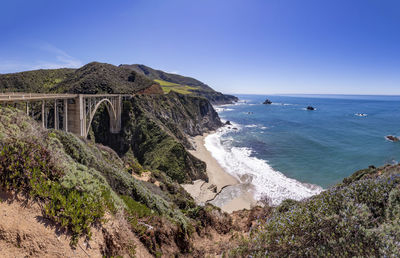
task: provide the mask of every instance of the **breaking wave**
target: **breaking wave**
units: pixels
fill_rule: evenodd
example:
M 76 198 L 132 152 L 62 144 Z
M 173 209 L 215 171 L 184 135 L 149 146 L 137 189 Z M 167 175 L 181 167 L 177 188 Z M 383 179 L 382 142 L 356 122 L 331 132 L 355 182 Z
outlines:
M 294 179 L 289 178 L 280 172 L 275 170 L 264 160 L 254 157 L 250 148 L 232 146 L 232 138 L 223 137 L 230 129 L 226 126 L 219 129 L 216 133 L 208 135 L 205 140 L 205 147 L 227 172 L 231 174 L 244 183 L 251 183 L 254 187 L 254 196 L 257 201 L 267 196 L 272 205 L 277 205 L 286 199 L 290 199 L 299 200 L 310 197 L 324 190 L 320 187 L 315 185 L 302 183 Z

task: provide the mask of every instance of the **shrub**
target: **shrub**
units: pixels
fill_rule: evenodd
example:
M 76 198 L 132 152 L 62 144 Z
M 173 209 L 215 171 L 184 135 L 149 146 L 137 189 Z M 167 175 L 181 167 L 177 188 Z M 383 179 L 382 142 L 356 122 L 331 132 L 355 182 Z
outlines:
M 52 160 L 49 152 L 39 144 L 32 142 L 23 142 L 18 140 L 13 142 L 7 142 L 1 146 L 0 157 L 0 184 L 8 190 L 21 191 L 25 194 L 40 200 L 45 203 L 43 211 L 44 216 L 56 222 L 64 229 L 68 230 L 72 233 L 71 246 L 76 245 L 79 236 L 86 235 L 89 239 L 91 235 L 90 226 L 94 223 L 99 222 L 104 215 L 105 207 L 110 207 L 109 198 L 110 193 L 103 189 L 100 196 L 96 196 L 87 192 L 72 188 L 66 188 L 59 181 L 63 173 Z
M 382 177 L 375 179 L 364 179 L 330 189 L 310 199 L 300 202 L 286 201 L 276 208 L 271 217 L 265 222 L 261 221 L 257 228 L 251 232 L 250 238 L 243 241 L 239 247 L 233 251 L 231 255 L 260 257 L 267 256 L 293 256 L 297 257 L 322 256 L 335 256 L 339 254 L 345 256 L 396 256 L 400 249 L 398 232 L 400 217 L 400 209 L 399 179 L 395 177 L 390 178 Z
M 31 192 L 33 180 L 39 177 L 45 180 L 56 180 L 64 173 L 52 162 L 50 153 L 40 145 L 33 142 L 25 142 L 17 140 L 14 142 L 7 142 L 1 146 L 0 157 L 0 184 L 7 189 L 19 190 L 23 190 L 27 193 Z

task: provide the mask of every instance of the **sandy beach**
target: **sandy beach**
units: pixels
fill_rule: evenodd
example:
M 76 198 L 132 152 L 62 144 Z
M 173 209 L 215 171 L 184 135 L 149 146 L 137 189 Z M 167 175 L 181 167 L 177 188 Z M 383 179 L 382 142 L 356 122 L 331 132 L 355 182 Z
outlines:
M 223 210 L 229 213 L 238 210 L 245 209 L 249 209 L 257 203 L 250 192 L 251 186 L 248 184 L 244 184 L 224 170 L 217 161 L 206 148 L 204 145 L 204 141 L 208 134 L 194 137 L 191 139 L 195 149 L 190 151 L 191 154 L 203 161 L 207 164 L 207 172 L 209 179 L 209 183 L 202 180 L 197 180 L 192 184 L 184 184 L 182 185 L 189 194 L 194 198 L 197 203 L 202 204 L 209 202 L 219 207 Z

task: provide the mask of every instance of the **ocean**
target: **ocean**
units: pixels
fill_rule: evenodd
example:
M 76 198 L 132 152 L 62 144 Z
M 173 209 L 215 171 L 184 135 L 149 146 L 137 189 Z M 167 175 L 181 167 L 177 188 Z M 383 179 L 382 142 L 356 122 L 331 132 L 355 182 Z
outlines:
M 400 96 L 317 95 L 286 95 L 282 96 L 272 95 L 238 95 L 240 101 L 235 104 L 215 107 L 223 121 L 230 121 L 232 125 L 227 125 L 207 137 L 205 141 L 206 147 L 226 171 L 241 180 L 250 183 L 254 186 L 254 195 L 257 200 L 266 196 L 275 205 L 288 198 L 299 200 L 314 195 L 339 182 L 356 171 L 372 165 L 378 166 L 396 163 L 400 160 L 400 142 L 392 142 L 385 139 L 386 135 L 400 135 Z M 272 101 L 271 105 L 261 104 L 267 98 Z M 315 111 L 306 110 L 307 105 L 315 107 Z

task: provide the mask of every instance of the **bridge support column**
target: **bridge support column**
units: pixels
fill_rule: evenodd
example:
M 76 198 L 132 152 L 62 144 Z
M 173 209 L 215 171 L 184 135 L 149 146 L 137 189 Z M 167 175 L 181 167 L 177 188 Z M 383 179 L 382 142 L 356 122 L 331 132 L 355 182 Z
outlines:
M 42 123 L 42 127 L 45 128 L 46 128 L 46 117 L 45 106 L 45 102 L 43 99 L 42 104 L 41 115 Z
M 77 98 L 73 99 L 75 103 L 67 105 L 67 111 L 68 115 L 67 120 L 67 127 L 69 131 L 79 136 L 81 136 L 85 137 L 86 135 L 86 109 L 83 96 L 80 93 Z
M 65 99 L 63 101 L 63 113 L 64 111 L 63 120 L 63 130 L 66 132 L 68 132 L 68 101 L 69 100 Z
M 57 129 L 55 130 L 59 129 L 58 116 L 57 100 L 57 98 L 54 103 L 54 129 Z

